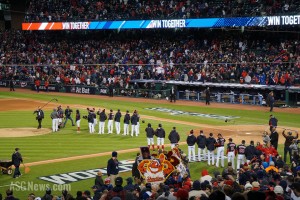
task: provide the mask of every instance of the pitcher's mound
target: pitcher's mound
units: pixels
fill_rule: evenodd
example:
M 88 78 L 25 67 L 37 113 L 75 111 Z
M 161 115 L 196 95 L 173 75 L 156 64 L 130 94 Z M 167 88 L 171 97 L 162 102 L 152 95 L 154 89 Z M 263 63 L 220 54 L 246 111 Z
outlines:
M 23 137 L 34 136 L 43 135 L 51 132 L 51 130 L 46 128 L 39 129 L 35 128 L 3 128 L 1 129 L 0 130 L 0 137 Z

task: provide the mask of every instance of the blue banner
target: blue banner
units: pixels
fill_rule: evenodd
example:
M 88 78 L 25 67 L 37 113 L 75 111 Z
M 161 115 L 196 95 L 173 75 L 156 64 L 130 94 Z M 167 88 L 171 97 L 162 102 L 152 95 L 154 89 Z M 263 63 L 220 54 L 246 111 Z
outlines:
M 159 20 L 140 20 L 118 21 L 102 21 L 80 22 L 49 22 L 27 23 L 22 23 L 22 30 L 89 30 L 122 29 L 153 29 L 176 28 L 209 28 L 232 27 L 245 27 L 258 26 L 256 27 L 275 26 L 300 25 L 300 15 L 293 15 L 289 16 L 275 16 L 253 17 L 220 18 L 212 18 L 190 19 L 181 19 Z

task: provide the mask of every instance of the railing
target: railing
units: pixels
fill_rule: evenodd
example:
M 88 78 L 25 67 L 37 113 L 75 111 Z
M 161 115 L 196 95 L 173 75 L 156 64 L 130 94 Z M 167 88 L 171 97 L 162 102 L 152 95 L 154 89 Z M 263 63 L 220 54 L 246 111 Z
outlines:
M 263 96 L 259 94 L 257 95 L 244 94 L 224 93 L 212 93 L 210 97 L 210 100 L 214 102 L 224 103 L 243 104 L 262 105 L 263 103 Z M 187 91 L 179 91 L 177 95 L 178 99 L 184 100 L 199 101 L 205 101 L 206 97 L 204 92 L 200 92 L 185 90 Z

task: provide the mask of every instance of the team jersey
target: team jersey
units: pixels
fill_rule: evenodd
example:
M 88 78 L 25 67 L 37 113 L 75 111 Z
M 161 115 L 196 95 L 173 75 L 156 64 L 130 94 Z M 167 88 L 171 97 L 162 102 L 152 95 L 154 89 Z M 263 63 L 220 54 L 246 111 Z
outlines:
M 232 142 L 228 143 L 227 146 L 228 152 L 234 152 L 236 149 L 236 144 Z
M 223 147 L 225 143 L 226 140 L 223 138 L 218 138 L 217 141 L 219 147 Z
M 240 154 L 244 155 L 245 153 L 246 146 L 242 144 L 240 145 L 238 145 L 237 148 L 237 153 Z
M 114 114 L 113 113 L 109 113 L 108 120 L 113 120 L 114 118 Z

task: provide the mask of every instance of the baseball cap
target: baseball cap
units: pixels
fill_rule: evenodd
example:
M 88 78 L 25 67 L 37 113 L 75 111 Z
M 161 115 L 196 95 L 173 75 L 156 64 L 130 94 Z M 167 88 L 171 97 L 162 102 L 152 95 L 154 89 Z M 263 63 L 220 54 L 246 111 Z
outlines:
M 298 182 L 293 183 L 290 187 L 290 188 L 294 190 L 294 189 L 298 191 L 300 191 L 300 183 Z
M 90 188 L 94 189 L 99 189 L 99 186 L 97 185 L 95 185 Z
M 255 188 L 261 187 L 260 186 L 260 185 L 257 181 L 253 181 L 255 182 L 252 182 L 252 186 Z
M 117 157 L 117 152 L 115 151 L 112 152 L 112 157 Z
M 284 192 L 282 187 L 278 185 L 274 187 L 274 193 L 277 194 L 283 194 Z
M 176 197 L 178 197 L 182 200 L 188 200 L 189 194 L 188 196 L 188 191 L 187 191 L 183 189 L 180 189 L 176 192 L 172 194 Z
M 123 184 L 123 180 L 122 177 L 117 177 L 115 180 L 115 185 L 120 186 Z
M 201 189 L 201 185 L 199 180 L 197 180 L 193 182 L 193 187 L 192 185 L 193 190 L 200 190 Z
M 252 189 L 254 187 L 249 183 L 251 182 L 247 182 L 245 186 L 245 189 Z
M 110 184 L 110 178 L 105 178 L 104 183 L 106 184 Z

